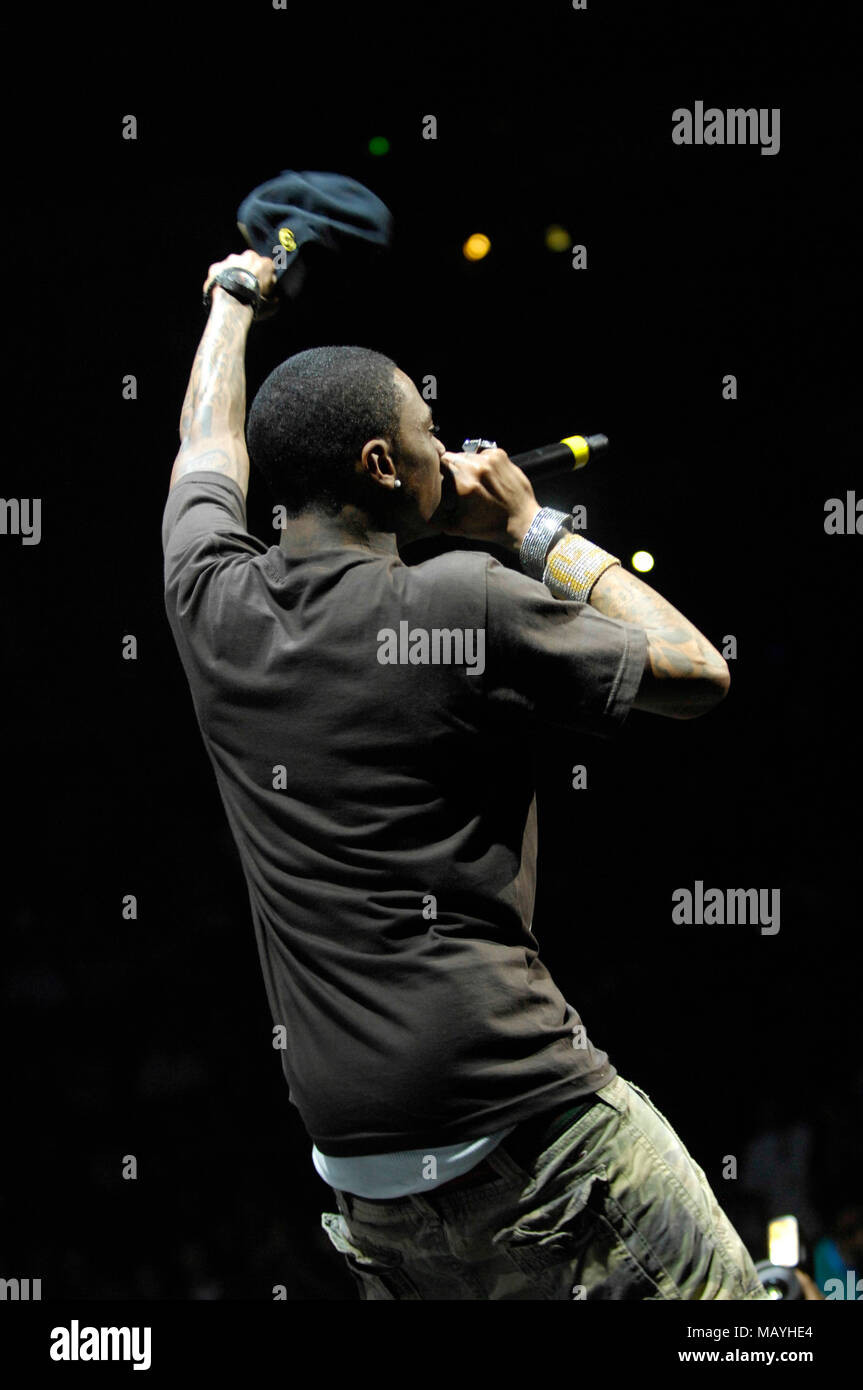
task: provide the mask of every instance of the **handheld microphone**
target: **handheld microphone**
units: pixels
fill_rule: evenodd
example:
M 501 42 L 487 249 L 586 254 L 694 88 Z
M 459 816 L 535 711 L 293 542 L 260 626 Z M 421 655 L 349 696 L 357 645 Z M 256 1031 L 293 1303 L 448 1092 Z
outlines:
M 602 433 L 586 436 L 574 435 L 552 444 L 511 456 L 511 460 L 534 481 L 565 472 L 578 470 L 585 466 L 592 456 L 608 447 L 608 437 Z M 483 439 L 464 440 L 461 451 L 474 453 L 483 448 L 495 447 L 495 442 Z

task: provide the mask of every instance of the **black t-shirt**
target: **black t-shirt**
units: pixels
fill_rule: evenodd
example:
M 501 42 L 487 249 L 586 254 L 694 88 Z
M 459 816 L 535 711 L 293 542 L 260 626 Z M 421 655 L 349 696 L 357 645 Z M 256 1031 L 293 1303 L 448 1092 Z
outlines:
M 484 1136 L 600 1089 L 617 1074 L 603 1050 L 573 1045 L 580 1020 L 540 961 L 532 924 L 536 866 L 535 748 L 561 746 L 561 730 L 610 734 L 623 722 L 638 689 L 646 657 L 646 633 L 586 605 L 555 600 L 543 585 L 477 551 L 452 552 L 410 567 L 397 557 L 345 545 L 297 558 L 248 534 L 242 491 L 219 473 L 188 474 L 169 494 L 163 522 L 167 611 L 248 885 L 253 920 L 273 1021 L 286 1029 L 282 1059 L 290 1096 L 315 1144 L 325 1155 L 346 1156 L 447 1145 Z

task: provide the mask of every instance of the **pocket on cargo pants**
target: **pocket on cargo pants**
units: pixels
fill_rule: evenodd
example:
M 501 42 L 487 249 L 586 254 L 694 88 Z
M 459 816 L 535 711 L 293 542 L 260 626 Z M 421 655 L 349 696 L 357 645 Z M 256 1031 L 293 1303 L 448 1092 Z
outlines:
M 611 1186 L 613 1197 L 664 1272 L 662 1297 L 689 1300 L 769 1300 L 745 1246 L 720 1206 L 706 1176 L 665 1117 L 642 1088 L 619 1076 L 601 1093 L 619 1112 L 623 1121 L 617 1146 L 622 1159 Z
M 537 1282 L 546 1298 L 602 1300 L 759 1299 L 768 1297 L 736 1232 L 721 1211 L 705 1177 L 671 1127 L 643 1091 L 619 1076 L 597 1093 L 598 1103 L 530 1165 L 531 1185 L 524 1189 L 525 1206 L 516 1222 L 499 1231 L 495 1241 L 513 1263 Z
M 364 1301 L 395 1300 L 414 1300 L 422 1298 L 401 1267 L 402 1258 L 399 1252 L 369 1245 L 362 1249 L 353 1240 L 345 1218 L 340 1213 L 322 1212 L 321 1223 L 332 1244 L 343 1257 L 358 1288 L 360 1299 Z
M 542 1186 L 542 1172 L 532 1206 L 521 1213 L 517 1222 L 502 1228 L 495 1235 L 495 1244 L 541 1298 L 557 1300 L 645 1300 L 665 1297 L 661 1285 L 664 1271 L 611 1195 L 608 1171 L 600 1163 L 582 1180 L 571 1184 Z

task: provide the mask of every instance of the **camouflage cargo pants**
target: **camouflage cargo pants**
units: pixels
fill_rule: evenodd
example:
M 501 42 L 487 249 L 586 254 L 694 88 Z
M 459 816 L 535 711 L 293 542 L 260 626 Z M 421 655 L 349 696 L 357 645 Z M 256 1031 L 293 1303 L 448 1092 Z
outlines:
M 323 1212 L 322 1225 L 354 1277 L 362 1300 L 711 1300 L 769 1300 L 748 1253 L 718 1204 L 705 1176 L 668 1123 L 640 1088 L 618 1075 L 597 1094 L 597 1101 L 536 1158 L 515 1160 L 507 1150 L 510 1135 L 478 1166 L 472 1184 L 460 1179 L 420 1194 L 388 1200 L 370 1200 L 336 1190 L 338 1213 Z

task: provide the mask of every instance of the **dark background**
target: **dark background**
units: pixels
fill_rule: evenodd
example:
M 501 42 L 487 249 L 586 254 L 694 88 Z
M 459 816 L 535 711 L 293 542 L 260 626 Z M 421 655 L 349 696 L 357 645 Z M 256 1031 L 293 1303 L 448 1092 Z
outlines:
M 279 359 L 320 342 L 357 342 L 389 353 L 416 379 L 437 376 L 436 418 L 448 448 L 482 433 L 514 453 L 577 432 L 607 432 L 612 450 L 570 482 L 537 488 L 543 504 L 588 506 L 588 536 L 625 560 L 640 547 L 657 557 L 648 580 L 716 643 L 737 636 L 730 697 L 705 719 L 685 724 L 634 713 L 612 743 L 575 737 L 552 750 L 540 790 L 541 853 L 535 931 L 547 966 L 621 1073 L 644 1087 L 696 1156 L 757 1259 L 768 1217 L 796 1210 L 809 1246 L 832 1228 L 836 1207 L 860 1199 L 858 688 L 860 537 L 824 535 L 824 504 L 860 479 L 852 356 L 852 101 L 841 71 L 848 11 L 769 4 L 591 5 L 578 13 L 561 0 L 507 11 L 488 6 L 330 10 L 303 19 L 260 6 L 158 11 L 98 35 L 69 28 L 69 61 L 9 130 L 14 374 L 3 495 L 42 497 L 41 544 L 4 537 L 7 808 L 3 1012 L 7 1127 L 0 1218 L 0 1274 L 43 1278 L 43 1297 L 268 1298 L 278 1282 L 292 1299 L 354 1299 L 354 1287 L 318 1223 L 335 1199 L 311 1167 L 311 1143 L 287 1098 L 258 967 L 245 888 L 162 607 L 160 526 L 187 377 L 205 319 L 199 291 L 209 263 L 243 247 L 234 223 L 241 198 L 282 168 L 332 169 L 369 183 L 396 215 L 393 254 L 361 281 L 334 266 L 290 313 L 253 329 L 247 360 L 249 396 Z M 699 878 L 708 886 L 781 888 L 781 930 L 673 925 L 670 894 Z M 704 105 L 781 107 L 781 149 L 673 146 L 671 111 Z M 588 247 L 586 272 L 543 247 L 551 222 Z M 269 497 L 252 473 L 249 529 L 270 536 Z M 469 266 L 460 246 L 473 230 L 491 237 L 492 254 Z M 570 790 L 570 767 L 587 764 L 588 791 Z M 138 921 L 122 920 L 121 897 L 137 894 Z M 138 1156 L 138 1181 L 121 1180 L 124 1154 Z M 722 400 L 722 375 L 737 375 L 739 399 Z M 122 400 L 122 376 L 138 377 L 138 401 Z M 126 113 L 140 122 L 136 143 L 120 138 Z M 121 639 L 136 634 L 138 660 L 121 660 Z M 438 117 L 437 140 L 420 138 L 424 115 Z M 740 1162 L 737 1182 L 722 1178 L 724 1155 Z M 384 158 L 367 152 L 377 133 L 392 143 Z

